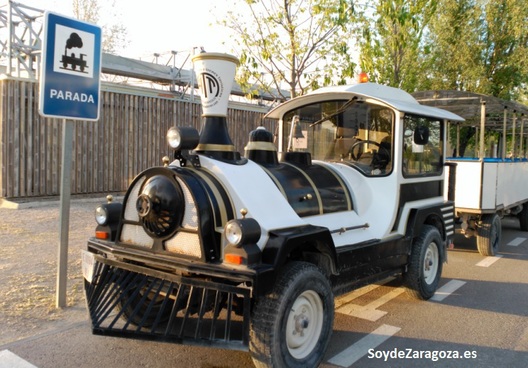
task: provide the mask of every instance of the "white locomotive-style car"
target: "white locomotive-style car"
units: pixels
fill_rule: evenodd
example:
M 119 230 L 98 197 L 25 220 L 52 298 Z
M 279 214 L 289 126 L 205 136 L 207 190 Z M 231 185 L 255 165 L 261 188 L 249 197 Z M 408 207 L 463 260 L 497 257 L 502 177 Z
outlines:
M 428 300 L 436 292 L 448 247 L 454 235 L 454 207 L 444 159 L 447 121 L 461 121 L 458 115 L 436 108 L 420 105 L 410 94 L 398 89 L 370 83 L 326 88 L 289 100 L 266 114 L 279 122 L 278 137 L 260 126 L 251 133 L 243 156 L 235 150 L 228 133 L 226 118 L 228 97 L 237 61 L 226 54 L 204 53 L 194 58 L 202 95 L 203 121 L 201 132 L 189 127 L 170 128 L 167 139 L 174 150 L 174 161 L 143 171 L 133 180 L 121 204 L 113 201 L 96 208 L 97 227 L 82 256 L 86 295 L 93 333 L 249 351 L 257 367 L 316 367 L 323 359 L 333 328 L 335 296 L 398 273 L 412 296 Z

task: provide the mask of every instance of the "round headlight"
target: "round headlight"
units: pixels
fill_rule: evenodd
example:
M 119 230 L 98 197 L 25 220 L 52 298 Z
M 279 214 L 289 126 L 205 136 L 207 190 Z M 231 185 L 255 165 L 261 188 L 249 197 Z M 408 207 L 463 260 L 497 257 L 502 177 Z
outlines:
M 182 138 L 180 132 L 177 128 L 173 127 L 172 127 L 168 130 L 167 135 L 167 141 L 170 147 L 176 150 L 180 148 L 182 142 Z
M 171 127 L 167 133 L 167 139 L 169 146 L 175 150 L 182 150 L 186 149 L 191 150 L 195 148 L 198 144 L 200 137 L 198 132 L 195 128 L 191 127 Z
M 108 213 L 106 207 L 101 205 L 96 208 L 95 215 L 96 222 L 100 225 L 106 225 L 108 218 Z
M 260 238 L 261 234 L 261 230 L 260 226 L 256 220 L 252 218 L 243 218 L 245 219 L 232 220 L 227 223 L 224 229 L 225 236 L 228 243 L 233 245 L 239 247 L 245 244 L 252 244 L 257 243 Z
M 226 224 L 225 231 L 225 235 L 227 240 L 230 244 L 237 245 L 241 242 L 242 238 L 242 229 L 237 221 L 231 221 Z

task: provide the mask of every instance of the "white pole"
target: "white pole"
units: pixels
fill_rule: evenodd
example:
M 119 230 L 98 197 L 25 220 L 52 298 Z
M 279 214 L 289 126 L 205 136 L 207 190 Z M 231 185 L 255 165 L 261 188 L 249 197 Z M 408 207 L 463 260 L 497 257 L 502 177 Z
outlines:
M 524 120 L 521 115 L 520 137 L 520 142 L 519 153 L 519 157 L 522 158 L 524 157 L 524 149 L 523 145 L 524 137 L 523 139 L 524 133 Z
M 516 110 L 513 111 L 512 128 L 512 159 L 516 157 L 516 141 L 515 137 L 516 131 L 516 122 L 517 118 L 516 114 Z
M 481 101 L 481 117 L 480 128 L 479 149 L 479 159 L 484 159 L 485 155 L 485 121 L 486 107 L 486 103 L 485 101 Z
M 503 125 L 502 144 L 502 154 L 501 158 L 504 160 L 506 157 L 507 134 L 507 108 L 505 105 L 504 110 Z

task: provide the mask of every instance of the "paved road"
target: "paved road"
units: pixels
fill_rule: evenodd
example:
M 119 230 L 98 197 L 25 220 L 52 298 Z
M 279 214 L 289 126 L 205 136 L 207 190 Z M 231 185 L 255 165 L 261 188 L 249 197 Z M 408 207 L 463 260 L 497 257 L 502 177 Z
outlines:
M 434 365 L 440 367 L 527 367 L 528 356 L 528 234 L 519 231 L 515 220 L 506 220 L 503 224 L 503 243 L 498 257 L 483 257 L 478 254 L 473 241 L 457 238 L 456 249 L 449 252 L 449 261 L 445 266 L 439 291 L 431 301 L 417 301 L 404 294 L 397 278 L 381 284 L 364 288 L 336 299 L 337 312 L 332 340 L 322 366 L 326 368 L 345 367 L 421 367 Z M 0 367 L 59 367 L 198 367 L 207 368 L 252 367 L 251 358 L 245 353 L 97 336 L 91 335 L 83 307 L 74 307 L 68 311 L 67 318 L 60 327 L 25 339 L 0 346 Z

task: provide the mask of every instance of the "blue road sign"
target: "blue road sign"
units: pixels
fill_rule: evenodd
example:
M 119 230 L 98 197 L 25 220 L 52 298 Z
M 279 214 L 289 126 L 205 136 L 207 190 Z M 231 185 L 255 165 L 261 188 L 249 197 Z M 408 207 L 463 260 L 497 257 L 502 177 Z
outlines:
M 45 33 L 43 39 L 39 110 L 40 114 L 47 117 L 55 117 L 78 120 L 99 120 L 99 114 L 101 59 L 101 28 L 95 25 L 58 15 L 47 11 L 45 17 Z

